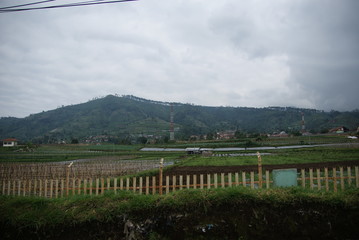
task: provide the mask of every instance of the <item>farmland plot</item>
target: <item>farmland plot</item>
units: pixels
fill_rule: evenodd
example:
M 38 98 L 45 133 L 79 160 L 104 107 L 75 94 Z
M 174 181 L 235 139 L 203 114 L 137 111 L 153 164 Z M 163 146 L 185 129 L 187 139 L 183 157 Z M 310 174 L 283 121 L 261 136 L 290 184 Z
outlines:
M 50 163 L 4 163 L 0 164 L 0 180 L 9 180 L 18 179 L 22 180 L 43 179 L 63 179 L 67 177 L 72 179 L 79 178 L 116 177 L 135 173 L 146 170 L 154 169 L 159 167 L 159 160 L 117 160 L 114 158 L 106 158 L 97 160 L 85 159 L 64 162 Z

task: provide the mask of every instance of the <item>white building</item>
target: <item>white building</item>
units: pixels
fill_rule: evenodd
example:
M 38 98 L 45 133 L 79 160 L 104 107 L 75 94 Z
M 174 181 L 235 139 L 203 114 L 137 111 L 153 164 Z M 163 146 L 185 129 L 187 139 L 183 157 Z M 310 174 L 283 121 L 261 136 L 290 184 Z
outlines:
M 4 139 L 3 142 L 3 147 L 12 147 L 17 146 L 17 139 L 13 138 L 7 138 L 9 139 Z

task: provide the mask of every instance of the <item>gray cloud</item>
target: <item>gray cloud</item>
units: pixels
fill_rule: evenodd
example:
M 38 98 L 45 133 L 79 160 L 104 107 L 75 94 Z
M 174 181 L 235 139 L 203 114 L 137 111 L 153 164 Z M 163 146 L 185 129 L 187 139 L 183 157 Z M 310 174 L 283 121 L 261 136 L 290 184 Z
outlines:
M 129 94 L 156 100 L 186 102 L 204 105 L 243 106 L 263 107 L 272 105 L 306 107 L 328 110 L 352 110 L 358 108 L 359 70 L 359 55 L 358 2 L 354 0 L 334 1 L 325 0 L 315 1 L 283 1 L 279 0 L 267 2 L 253 1 L 183 1 L 148 0 L 130 3 L 104 6 L 38 11 L 22 13 L 0 14 L 0 116 L 24 116 L 59 106 L 83 102 L 95 97 L 114 93 Z

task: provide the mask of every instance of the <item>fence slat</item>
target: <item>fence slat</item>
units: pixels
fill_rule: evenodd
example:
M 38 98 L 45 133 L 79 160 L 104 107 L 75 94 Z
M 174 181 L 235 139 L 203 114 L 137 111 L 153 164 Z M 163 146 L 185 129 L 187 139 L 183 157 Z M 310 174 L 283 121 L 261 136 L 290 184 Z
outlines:
M 329 191 L 329 181 L 328 168 L 326 168 L 324 169 L 325 179 L 325 185 L 326 191 Z
M 183 176 L 181 175 L 180 174 L 179 179 L 180 183 L 179 181 L 180 189 L 181 191 L 183 188 Z
M 317 171 L 317 182 L 318 188 L 320 191 L 321 187 L 321 173 L 320 169 L 315 170 Z
M 145 194 L 148 195 L 149 193 L 149 176 L 146 176 L 146 181 L 145 179 L 146 183 L 146 187 Z
M 172 191 L 175 192 L 176 190 L 176 183 L 177 185 L 176 180 L 176 176 L 172 176 Z
M 65 178 L 57 179 L 53 179 L 41 178 L 32 180 L 10 179 L 1 181 L 0 189 L 0 193 L 4 195 L 12 195 L 17 196 L 24 195 L 54 198 L 62 197 L 68 193 L 73 195 L 78 194 L 94 194 L 98 195 L 113 189 L 116 194 L 118 187 L 118 179 L 109 177 L 105 178 L 88 179 L 72 178 L 72 175 L 67 189 L 67 183 Z M 222 187 L 222 188 L 242 185 L 246 187 L 257 188 L 258 184 L 257 174 L 253 170 L 249 174 L 250 179 L 246 179 L 249 175 L 242 171 L 242 182 L 239 181 L 240 173 L 229 173 L 211 174 L 187 175 L 185 184 L 182 174 L 178 176 L 174 175 L 165 177 L 165 184 L 164 186 L 166 194 L 185 188 L 201 189 L 208 188 L 206 189 Z M 335 193 L 339 188 L 344 191 L 347 186 L 354 185 L 359 188 L 359 166 L 353 167 L 342 167 L 329 169 L 327 168 L 322 169 L 318 168 L 314 169 L 310 168 L 307 172 L 303 169 L 300 170 L 301 177 L 297 179 L 301 182 L 302 187 L 308 185 L 308 181 L 311 189 L 315 189 L 329 191 L 332 189 Z M 158 186 L 156 186 L 157 176 L 152 176 L 152 185 L 151 187 L 150 177 L 146 175 L 146 184 L 143 177 L 135 178 L 137 177 L 128 178 L 124 179 L 120 177 L 120 188 L 124 189 L 125 182 L 125 190 L 129 190 L 143 194 L 149 194 L 152 187 L 152 195 L 157 193 Z M 270 188 L 271 183 L 270 178 L 270 171 L 265 170 L 265 179 L 266 189 Z M 306 179 L 306 173 L 310 176 Z
M 22 184 L 21 180 L 18 180 L 18 191 L 17 196 L 20 196 L 21 194 L 21 182 Z
M 117 194 L 118 180 L 117 178 L 114 178 L 114 193 Z
M 301 169 L 301 180 L 302 182 L 301 183 L 303 188 L 305 188 L 306 183 L 305 174 L 305 169 Z
M 343 167 L 340 167 L 340 180 L 341 190 L 344 190 L 345 186 L 344 185 L 344 172 Z
M 359 188 L 359 168 L 357 165 L 355 168 L 355 175 L 356 183 L 356 187 Z
M 246 186 L 246 173 L 244 172 L 242 172 L 242 183 L 245 188 Z
M 193 188 L 196 189 L 197 187 L 197 175 L 193 175 Z
M 203 189 L 204 185 L 204 183 L 203 174 L 200 174 L 200 189 Z
M 313 173 L 313 169 L 311 167 L 309 170 L 310 189 L 314 189 Z
M 133 187 L 133 192 L 136 192 L 137 188 L 137 178 L 135 177 L 133 177 L 133 182 L 132 180 L 133 185 L 132 183 Z
M 53 179 L 50 179 L 50 198 L 54 197 L 53 196 Z M 25 193 L 24 194 L 25 196 Z
M 207 189 L 210 189 L 211 187 L 211 175 L 209 174 L 207 174 Z
M 87 193 L 87 179 L 86 180 L 85 178 L 83 187 L 84 195 L 88 194 Z
M 139 194 L 142 194 L 143 188 L 142 190 L 143 186 L 143 179 L 141 176 L 139 179 Z
M 214 188 L 217 188 L 218 186 L 218 177 L 216 172 L 214 175 Z
M 225 186 L 224 177 L 224 173 L 221 173 L 221 187 L 224 188 Z
M 170 193 L 169 192 L 169 187 L 170 189 L 169 182 L 169 176 L 166 176 L 166 194 Z
M 333 176 L 333 186 L 334 192 L 337 192 L 337 181 L 336 172 L 336 168 L 333 168 L 332 172 Z
M 186 175 L 186 188 L 189 189 L 190 187 L 190 176 L 188 175 Z
M 59 182 L 59 181 L 57 178 L 55 181 L 55 198 L 58 198 Z M 29 184 L 31 184 L 30 182 Z
M 238 186 L 239 186 L 239 174 L 237 171 L 235 174 L 235 185 Z
M 90 181 L 89 190 L 89 194 L 92 195 L 93 189 L 93 180 L 91 177 Z
M 231 187 L 232 187 L 232 173 L 228 173 L 228 186 Z
M 351 169 L 351 168 L 349 165 L 347 168 L 348 182 L 348 186 L 351 186 L 352 182 Z
M 126 178 L 126 190 L 128 191 L 130 188 L 130 183 L 129 178 Z
M 155 194 L 156 192 L 156 178 L 154 175 L 152 178 L 152 194 Z

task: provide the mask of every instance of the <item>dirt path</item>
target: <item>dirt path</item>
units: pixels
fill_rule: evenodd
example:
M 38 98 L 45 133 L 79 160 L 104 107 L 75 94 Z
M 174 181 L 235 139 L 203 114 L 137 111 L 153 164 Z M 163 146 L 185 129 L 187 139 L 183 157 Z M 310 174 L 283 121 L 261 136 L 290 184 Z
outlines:
M 204 174 L 225 173 L 247 171 L 258 171 L 258 165 L 243 165 L 241 166 L 187 166 L 179 167 L 181 166 L 171 168 L 165 171 L 165 175 L 177 175 Z M 320 168 L 322 169 L 326 167 L 330 168 L 337 167 L 349 167 L 359 166 L 359 160 L 352 161 L 342 161 L 328 162 L 314 163 L 292 164 L 265 165 L 263 165 L 263 170 L 283 169 L 292 168 L 303 169 L 307 169 L 311 168 L 315 169 Z

